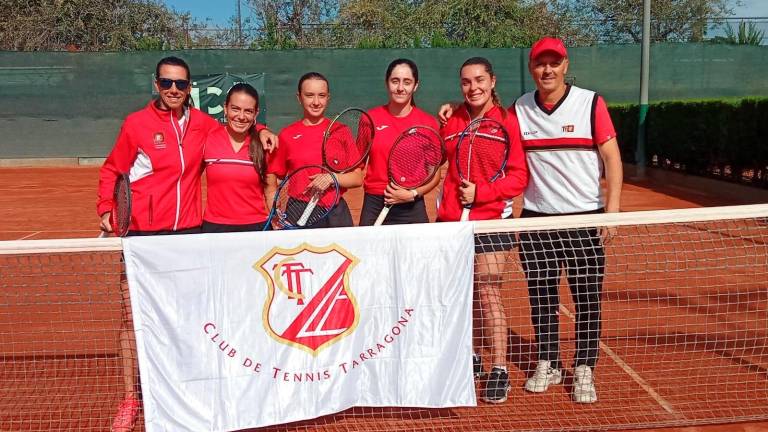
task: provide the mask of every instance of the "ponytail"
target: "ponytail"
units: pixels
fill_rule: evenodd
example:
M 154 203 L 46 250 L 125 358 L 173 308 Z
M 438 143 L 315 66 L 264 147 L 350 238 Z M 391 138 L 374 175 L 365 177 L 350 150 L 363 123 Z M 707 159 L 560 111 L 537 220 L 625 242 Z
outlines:
M 266 156 L 259 139 L 259 134 L 256 130 L 255 124 L 251 126 L 250 131 L 249 154 L 252 160 L 254 168 L 259 176 L 261 183 L 266 185 Z
M 499 96 L 498 95 L 495 88 L 491 91 L 492 102 L 493 104 L 494 105 L 500 109 L 502 118 L 506 118 L 507 113 L 503 106 Z

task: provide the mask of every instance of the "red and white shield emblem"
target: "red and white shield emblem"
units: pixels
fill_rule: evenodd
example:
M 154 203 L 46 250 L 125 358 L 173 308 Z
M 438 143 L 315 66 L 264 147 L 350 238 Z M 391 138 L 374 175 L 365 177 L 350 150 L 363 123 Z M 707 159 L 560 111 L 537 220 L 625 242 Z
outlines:
M 354 331 L 359 321 L 359 308 L 349 286 L 349 274 L 359 260 L 339 246 L 333 245 L 322 248 L 314 247 L 305 243 L 294 249 L 274 248 L 255 264 L 254 268 L 260 272 L 267 282 L 268 294 L 264 307 L 263 318 L 265 328 L 270 335 L 278 341 L 307 351 L 314 355 Z

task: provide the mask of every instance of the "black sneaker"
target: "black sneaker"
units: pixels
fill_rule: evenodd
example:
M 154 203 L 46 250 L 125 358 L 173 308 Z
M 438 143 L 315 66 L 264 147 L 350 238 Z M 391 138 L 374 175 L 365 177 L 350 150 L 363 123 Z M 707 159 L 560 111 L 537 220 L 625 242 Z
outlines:
M 505 402 L 510 388 L 508 375 L 507 371 L 497 367 L 494 367 L 491 372 L 487 381 L 483 401 L 490 403 L 501 403 Z
M 478 354 L 474 353 L 473 354 L 473 374 L 476 379 L 481 378 L 485 376 L 485 373 L 483 369 L 481 358 Z

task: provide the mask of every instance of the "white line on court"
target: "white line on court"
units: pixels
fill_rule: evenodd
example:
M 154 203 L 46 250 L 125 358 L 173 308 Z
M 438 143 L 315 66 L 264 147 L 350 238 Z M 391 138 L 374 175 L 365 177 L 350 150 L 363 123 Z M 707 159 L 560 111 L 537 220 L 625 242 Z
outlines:
M 658 403 L 663 409 L 676 418 L 681 419 L 685 417 L 678 411 L 670 403 L 654 390 L 652 386 L 646 381 L 635 371 L 618 355 L 609 347 L 601 341 L 599 343 L 600 348 L 626 373 Z M 575 322 L 575 316 L 564 306 L 560 304 L 560 311 L 565 315 L 573 322 Z
M 38 231 L 33 233 L 32 233 L 25 236 L 21 238 L 17 239 L 18 240 L 25 240 L 35 236 L 38 234 L 42 233 L 42 231 Z

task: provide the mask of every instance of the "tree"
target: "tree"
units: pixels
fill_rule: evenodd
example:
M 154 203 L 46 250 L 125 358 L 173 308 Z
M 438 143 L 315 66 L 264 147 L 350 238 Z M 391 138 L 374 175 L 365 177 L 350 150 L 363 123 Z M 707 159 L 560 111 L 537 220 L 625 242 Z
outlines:
M 555 13 L 557 1 L 487 0 L 479 8 L 476 0 L 384 0 L 373 3 L 368 0 L 350 0 L 342 5 L 338 21 L 358 35 L 353 35 L 353 46 L 392 48 L 390 47 L 500 47 L 529 46 L 533 41 L 546 34 L 564 36 L 568 39 L 582 41 L 584 34 L 579 28 L 570 24 L 570 17 L 562 13 Z
M 5 29 L 0 35 L 0 50 L 84 50 L 88 51 L 114 50 L 156 49 L 168 46 L 174 47 L 182 40 L 179 15 L 154 0 L 6 0 L 0 11 L 0 28 Z
M 278 49 L 317 46 L 322 46 L 324 41 L 328 36 L 328 30 L 332 28 L 334 19 L 338 12 L 339 0 L 248 0 L 248 6 L 253 10 L 255 17 L 255 23 L 261 30 L 261 34 L 257 35 L 255 43 L 256 48 Z
M 421 46 L 423 38 L 427 37 L 427 33 L 421 29 L 428 25 L 422 23 L 423 17 L 419 12 L 419 5 L 414 2 L 402 0 L 382 0 L 375 2 L 367 0 L 348 0 L 342 5 L 338 17 L 338 37 L 347 46 L 366 48 L 395 48 Z
M 717 21 L 732 13 L 731 4 L 733 0 L 652 0 L 651 5 L 651 40 L 657 42 L 703 41 L 709 23 Z M 585 27 L 588 27 L 598 40 L 615 43 L 638 42 L 642 41 L 642 18 L 643 0 L 573 0 L 568 3 L 572 10 L 581 10 L 581 20 Z

